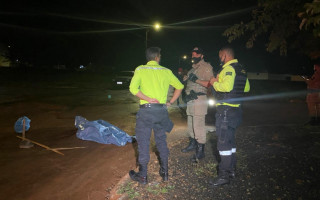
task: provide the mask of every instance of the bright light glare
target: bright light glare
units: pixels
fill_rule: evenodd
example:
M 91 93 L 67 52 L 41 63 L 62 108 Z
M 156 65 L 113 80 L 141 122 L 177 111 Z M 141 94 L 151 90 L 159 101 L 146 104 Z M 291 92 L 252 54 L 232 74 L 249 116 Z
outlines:
M 210 99 L 208 101 L 209 106 L 211 106 L 215 105 L 216 102 L 214 101 L 216 100 Z
M 184 54 L 183 59 L 187 59 L 187 56 L 185 55 Z
M 155 30 L 159 30 L 161 27 L 162 26 L 158 23 L 157 22 L 154 26 Z

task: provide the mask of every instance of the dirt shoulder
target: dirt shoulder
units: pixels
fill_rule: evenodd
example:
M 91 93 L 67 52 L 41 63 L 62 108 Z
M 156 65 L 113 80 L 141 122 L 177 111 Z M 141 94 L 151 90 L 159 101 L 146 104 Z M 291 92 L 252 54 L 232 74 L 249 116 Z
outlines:
M 59 95 L 49 90 L 45 94 L 41 90 L 42 96 L 34 93 L 26 97 L 22 95 L 23 100 L 7 99 L 5 103 L 1 103 L 0 125 L 2 128 L 0 137 L 1 141 L 0 152 L 0 186 L 1 198 L 17 200 L 24 199 L 41 200 L 46 199 L 50 200 L 86 199 L 104 200 L 108 191 L 132 168 L 136 167 L 136 152 L 134 146 L 129 143 L 123 147 L 118 147 L 114 145 L 107 145 L 81 140 L 76 137 L 76 129 L 74 125 L 75 116 L 79 115 L 91 120 L 103 119 L 117 126 L 128 133 L 133 134 L 135 117 L 138 106 L 136 99 L 126 91 L 99 91 L 83 90 L 75 91 L 71 89 Z M 31 119 L 30 129 L 26 134 L 28 138 L 52 148 L 86 147 L 82 149 L 62 150 L 64 156 L 54 153 L 36 145 L 30 149 L 19 149 L 20 139 L 17 138 L 13 128 L 15 121 L 21 116 L 26 116 Z M 106 98 L 112 93 L 112 99 Z

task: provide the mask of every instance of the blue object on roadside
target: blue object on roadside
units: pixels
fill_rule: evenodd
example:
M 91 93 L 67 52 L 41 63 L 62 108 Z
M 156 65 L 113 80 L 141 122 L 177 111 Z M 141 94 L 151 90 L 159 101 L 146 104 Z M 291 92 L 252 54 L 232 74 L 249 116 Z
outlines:
M 122 146 L 126 145 L 127 142 L 132 142 L 132 137 L 117 127 L 103 120 L 89 121 L 86 119 L 80 116 L 76 116 L 75 119 L 75 125 L 78 129 L 76 135 L 79 139 L 92 141 L 104 144 L 114 144 L 118 146 Z
M 24 132 L 23 131 L 23 120 L 25 120 L 25 131 L 28 131 L 30 127 L 30 123 L 31 121 L 28 117 L 24 116 L 22 117 L 20 117 L 15 123 L 14 128 L 15 132 L 20 133 Z

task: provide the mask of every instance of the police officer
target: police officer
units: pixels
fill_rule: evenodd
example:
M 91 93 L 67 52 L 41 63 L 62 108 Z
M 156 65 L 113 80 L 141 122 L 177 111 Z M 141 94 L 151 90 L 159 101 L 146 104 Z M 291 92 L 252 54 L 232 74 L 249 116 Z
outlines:
M 219 103 L 217 103 L 216 124 L 217 146 L 221 159 L 219 166 L 218 177 L 214 180 L 210 181 L 211 186 L 217 186 L 229 183 L 229 178 L 235 178 L 236 157 L 235 154 L 236 152 L 235 135 L 236 128 L 240 125 L 242 118 L 241 102 L 237 98 L 243 97 L 244 93 L 250 91 L 250 85 L 245 71 L 241 64 L 239 64 L 237 59 L 234 59 L 234 50 L 230 47 L 224 47 L 219 52 L 219 56 L 222 68 L 217 77 L 213 77 L 210 82 L 217 93 L 217 98 Z
M 187 152 L 195 150 L 195 154 L 192 158 L 192 161 L 195 162 L 205 157 L 204 148 L 205 148 L 206 138 L 205 117 L 207 113 L 208 104 L 207 103 L 207 87 L 210 80 L 213 76 L 213 72 L 212 67 L 209 63 L 205 62 L 203 58 L 203 51 L 200 47 L 195 47 L 192 51 L 192 63 L 193 61 L 192 69 L 188 73 L 184 80 L 187 80 L 186 93 L 187 108 L 186 112 L 188 117 L 188 123 L 189 143 L 187 147 L 181 150 L 183 152 Z M 200 84 L 201 81 L 206 81 L 206 84 Z
M 135 69 L 134 75 L 129 86 L 130 92 L 140 98 L 140 108 L 136 116 L 136 126 L 135 130 L 138 147 L 139 157 L 138 155 L 139 169 L 139 173 L 132 170 L 129 173 L 132 180 L 144 184 L 148 184 L 147 175 L 147 166 L 150 159 L 149 150 L 150 139 L 152 130 L 154 131 L 154 136 L 157 148 L 160 154 L 160 169 L 159 173 L 164 182 L 168 180 L 168 160 L 169 150 L 166 141 L 166 132 L 170 132 L 173 128 L 173 124 L 169 118 L 167 107 L 171 105 L 179 96 L 184 86 L 181 83 L 173 74 L 172 71 L 160 65 L 160 53 L 161 49 L 157 47 L 151 47 L 146 50 L 147 65 L 141 65 Z M 169 85 L 172 85 L 175 89 L 174 93 L 169 102 L 166 102 Z

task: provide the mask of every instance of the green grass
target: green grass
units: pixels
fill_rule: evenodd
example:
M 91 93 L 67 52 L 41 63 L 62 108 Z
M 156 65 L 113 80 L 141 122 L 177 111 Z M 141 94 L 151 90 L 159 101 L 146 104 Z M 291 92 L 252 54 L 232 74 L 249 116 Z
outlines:
M 129 182 L 124 184 L 119 188 L 118 193 L 120 194 L 124 194 L 126 193 L 128 195 L 129 199 L 133 199 L 139 196 L 140 196 L 139 192 L 136 191 L 133 186 L 132 187 L 133 182 Z
M 198 176 L 203 176 L 201 175 L 209 176 L 213 176 L 216 172 L 217 163 L 211 162 L 209 162 L 203 165 L 196 165 L 194 169 L 194 173 Z
M 148 186 L 146 190 L 150 193 L 154 194 L 155 195 L 167 194 L 168 193 L 176 187 L 172 185 L 167 185 L 161 186 L 158 184 L 156 185 L 154 185 Z
M 145 191 L 151 194 L 156 196 L 169 193 L 170 192 L 174 190 L 175 186 L 171 185 L 163 185 L 157 184 L 155 185 L 147 185 L 149 186 L 145 187 Z M 133 182 L 129 181 L 131 182 L 126 183 L 121 186 L 117 192 L 120 194 L 127 194 L 129 199 L 135 199 L 141 196 L 141 195 L 133 185 Z

